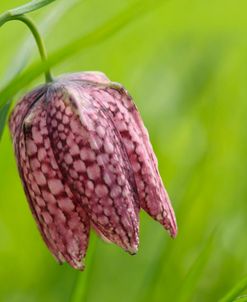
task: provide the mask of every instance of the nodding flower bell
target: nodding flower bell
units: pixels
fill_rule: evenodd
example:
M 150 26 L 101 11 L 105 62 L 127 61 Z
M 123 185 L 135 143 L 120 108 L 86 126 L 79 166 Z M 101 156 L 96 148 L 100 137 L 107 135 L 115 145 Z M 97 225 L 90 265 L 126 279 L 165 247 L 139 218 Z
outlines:
M 137 252 L 139 240 L 139 209 L 143 209 L 166 228 L 172 237 L 176 237 L 177 227 L 173 210 L 159 174 L 157 161 L 140 115 L 130 96 L 123 86 L 112 82 L 101 72 L 82 72 L 63 76 L 28 93 L 15 107 L 11 115 L 9 123 L 20 176 L 32 212 L 44 240 L 50 250 L 60 263 L 67 261 L 75 269 L 84 269 L 83 261 L 88 246 L 90 227 L 94 229 L 102 238 L 117 245 L 132 254 Z

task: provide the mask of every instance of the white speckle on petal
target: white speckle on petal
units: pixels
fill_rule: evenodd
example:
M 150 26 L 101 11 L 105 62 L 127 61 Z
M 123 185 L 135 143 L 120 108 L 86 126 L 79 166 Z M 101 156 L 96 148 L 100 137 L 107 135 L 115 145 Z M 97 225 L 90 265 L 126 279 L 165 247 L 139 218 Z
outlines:
M 68 153 L 67 153 L 64 158 L 65 162 L 69 165 L 73 162 L 72 156 Z
M 96 130 L 97 133 L 102 139 L 105 135 L 105 130 L 102 126 L 98 126 Z
M 74 160 L 73 167 L 75 170 L 75 171 L 80 172 L 84 172 L 86 169 L 86 167 L 83 161 L 79 160 L 76 160 L 75 162 Z
M 57 179 L 52 179 L 48 180 L 48 186 L 50 190 L 51 193 L 55 195 L 56 195 L 60 194 L 63 190 L 63 188 L 64 188 L 62 183 L 61 180 Z
M 103 197 L 107 195 L 108 193 L 108 188 L 104 185 L 97 185 L 95 189 L 95 191 L 98 197 L 102 198 Z
M 114 148 L 111 142 L 107 139 L 104 144 L 104 148 L 106 153 L 111 154 L 113 153 L 114 149 Z
M 35 155 L 37 151 L 37 147 L 36 145 L 33 141 L 29 140 L 27 142 L 27 154 L 30 156 L 34 155 L 34 153 Z
M 73 144 L 70 149 L 70 154 L 72 155 L 76 155 L 80 153 L 80 152 L 79 148 L 77 144 Z
M 93 180 L 95 180 L 100 177 L 100 170 L 99 166 L 95 165 L 92 165 L 88 167 L 87 170 L 88 177 Z
M 44 175 L 41 171 L 35 171 L 33 175 L 34 175 L 35 180 L 38 185 L 42 186 L 46 184 L 46 179 Z
M 47 155 L 46 150 L 44 148 L 40 148 L 38 151 L 38 159 L 39 161 L 43 161 Z
M 74 210 L 75 207 L 71 200 L 68 198 L 63 198 L 58 200 L 59 207 L 65 211 L 69 212 Z

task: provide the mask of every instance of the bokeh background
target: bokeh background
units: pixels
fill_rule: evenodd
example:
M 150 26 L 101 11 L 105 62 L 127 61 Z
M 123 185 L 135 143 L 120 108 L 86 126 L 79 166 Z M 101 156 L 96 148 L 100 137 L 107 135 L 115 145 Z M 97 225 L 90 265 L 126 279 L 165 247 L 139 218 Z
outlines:
M 166 0 L 156 8 L 156 2 L 144 13 L 140 12 L 132 22 L 128 22 L 107 39 L 78 52 L 52 69 L 55 75 L 71 71 L 98 70 L 105 72 L 112 80 L 123 83 L 133 96 L 146 124 L 159 161 L 160 172 L 171 197 L 177 216 L 179 234 L 173 241 L 159 224 L 142 212 L 141 219 L 140 250 L 136 256 L 130 256 L 117 247 L 105 243 L 93 234 L 86 262 L 86 270 L 82 274 L 65 265 L 59 266 L 50 254 L 42 241 L 28 207 L 17 172 L 8 130 L 6 126 L 0 145 L 0 302 L 58 302 L 76 301 L 76 295 L 82 291 L 83 301 L 92 302 L 153 302 L 218 301 L 236 283 L 247 275 L 247 167 L 246 163 L 247 145 L 247 0 L 230 1 L 226 0 Z M 31 15 L 42 29 L 49 53 L 60 48 L 65 44 L 93 30 L 132 4 L 136 0 L 93 0 L 77 1 L 59 0 Z M 38 55 L 29 33 L 22 24 L 11 22 L 0 29 L 0 84 L 4 84 L 18 64 L 25 64 L 27 52 L 29 58 L 38 60 Z M 0 4 L 0 12 L 27 1 L 2 0 Z M 44 80 L 41 76 L 17 93 L 15 100 L 26 91 Z

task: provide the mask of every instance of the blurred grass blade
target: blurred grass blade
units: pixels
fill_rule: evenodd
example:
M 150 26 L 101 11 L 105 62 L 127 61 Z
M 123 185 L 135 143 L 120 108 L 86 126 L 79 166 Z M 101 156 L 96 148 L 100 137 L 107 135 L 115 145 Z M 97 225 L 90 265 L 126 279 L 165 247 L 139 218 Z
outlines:
M 138 295 L 134 301 L 143 302 L 149 302 L 153 300 L 153 295 L 158 281 L 161 277 L 163 271 L 163 267 L 160 263 L 164 263 L 165 260 L 169 262 L 169 257 L 172 250 L 172 245 L 168 245 L 167 248 L 164 242 L 164 238 L 162 237 L 160 242 L 157 248 L 157 253 L 153 259 L 153 260 L 149 266 L 146 273 L 145 274 L 140 285 L 140 288 L 138 292 Z
M 21 47 L 19 48 L 17 53 L 11 61 L 11 63 L 7 71 L 6 71 L 4 79 L 0 82 L 0 86 L 3 87 L 15 77 L 19 73 L 25 68 L 27 64 L 30 59 L 31 52 L 37 47 L 33 40 L 33 37 L 29 36 L 23 42 Z M 72 0 L 68 1 L 67 0 L 61 1 L 54 7 L 54 9 L 45 14 L 41 22 L 36 22 L 42 34 L 45 34 L 49 31 L 48 35 L 51 34 L 51 30 L 64 15 L 69 9 L 78 4 L 80 0 Z
M 1 86 L 5 85 L 15 77 L 19 73 L 24 69 L 28 62 L 30 58 L 31 53 L 36 46 L 34 43 L 32 45 L 31 43 L 33 39 L 32 37 L 28 37 L 22 44 L 22 47 L 18 50 L 18 54 L 14 57 L 10 66 L 8 70 L 6 71 L 4 80 Z M 43 34 L 49 29 L 50 30 L 70 8 L 79 2 L 79 0 L 72 0 L 68 2 L 62 1 L 57 5 L 55 10 L 50 11 L 40 23 L 39 26 Z M 7 117 L 9 109 L 11 105 L 11 101 L 8 101 L 0 110 L 0 142 L 2 136 Z
M 12 16 L 16 16 L 28 13 L 43 7 L 57 0 L 34 0 L 26 4 L 16 8 L 12 9 L 9 11 Z
M 12 17 L 17 16 L 24 14 L 26 14 L 33 11 L 43 7 L 57 0 L 34 0 L 26 4 L 13 9 L 11 9 L 0 15 L 0 26 L 2 25 Z
M 196 286 L 196 283 L 200 280 L 199 277 L 209 258 L 211 254 L 213 247 L 213 240 L 215 237 L 215 230 L 209 238 L 207 243 L 201 254 L 196 261 L 192 267 L 183 283 L 178 292 L 178 298 L 173 300 L 179 302 L 191 301 L 191 297 L 193 293 Z M 154 262 L 150 266 L 142 284 L 141 283 L 141 288 L 138 301 L 141 302 L 147 302 L 152 301 L 154 292 L 159 279 L 162 277 L 162 267 L 161 263 L 164 263 L 164 259 L 169 262 L 169 250 L 164 250 L 163 244 L 158 250 L 160 254 L 154 257 Z M 176 293 L 172 296 L 175 297 Z
M 12 102 L 7 102 L 0 110 L 0 142 L 1 140 L 1 139 L 3 132 L 7 117 L 8 113 L 11 103 Z
M 65 59 L 84 49 L 92 46 L 112 36 L 116 32 L 132 21 L 137 19 L 146 13 L 156 8 L 165 2 L 160 0 L 155 2 L 151 2 L 151 0 L 144 1 L 138 1 L 117 15 L 95 30 L 66 45 L 53 53 L 49 58 L 47 64 L 41 63 L 40 62 L 35 64 L 28 70 L 22 75 L 18 76 L 12 81 L 1 91 L 0 96 L 0 109 L 6 102 L 6 101 L 22 88 L 33 80 L 50 67 L 56 65 Z
M 185 279 L 179 289 L 178 293 L 178 297 L 175 301 L 180 302 L 192 301 L 194 292 L 195 292 L 196 286 L 200 281 L 200 277 L 211 255 L 213 248 L 213 244 L 215 236 L 215 229 L 207 241 L 204 248 L 201 253 L 192 266 L 187 275 Z
M 230 290 L 223 298 L 218 301 L 221 302 L 231 302 L 239 296 L 243 291 L 247 289 L 247 277 L 245 277 Z
M 77 280 L 71 296 L 70 302 L 86 302 L 87 300 L 87 296 L 89 289 L 89 284 L 91 284 L 92 280 L 92 275 L 94 264 L 95 258 L 94 260 L 95 255 L 97 239 L 99 239 L 94 237 L 96 236 L 91 236 L 90 244 L 90 248 L 87 253 L 87 266 L 84 272 L 78 272 Z
M 234 302 L 247 302 L 247 296 L 246 295 L 242 295 L 244 296 L 241 296 L 235 299 Z

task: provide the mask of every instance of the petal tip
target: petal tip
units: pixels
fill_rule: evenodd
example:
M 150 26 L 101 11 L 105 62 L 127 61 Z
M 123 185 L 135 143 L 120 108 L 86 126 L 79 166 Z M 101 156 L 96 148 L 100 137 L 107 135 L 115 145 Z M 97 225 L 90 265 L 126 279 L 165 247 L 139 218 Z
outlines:
M 138 251 L 138 244 L 136 244 L 136 245 L 128 247 L 129 248 L 125 250 L 131 255 L 136 255 Z
M 169 232 L 169 234 L 173 239 L 176 238 L 178 231 L 178 229 L 177 224 L 175 219 L 170 219 L 168 223 L 167 222 L 165 223 L 164 224 L 165 229 Z
M 172 238 L 175 239 L 177 235 L 178 231 L 177 225 L 174 227 L 169 229 L 169 233 Z
M 174 239 L 177 235 L 178 231 L 178 229 L 175 217 L 173 214 L 172 217 L 169 218 L 167 222 L 167 217 L 166 219 L 163 223 L 164 228 L 168 231 L 170 236 Z
M 84 271 L 85 267 L 85 264 L 84 259 L 80 260 L 78 260 L 72 259 L 74 260 L 68 263 L 75 269 L 80 271 Z

